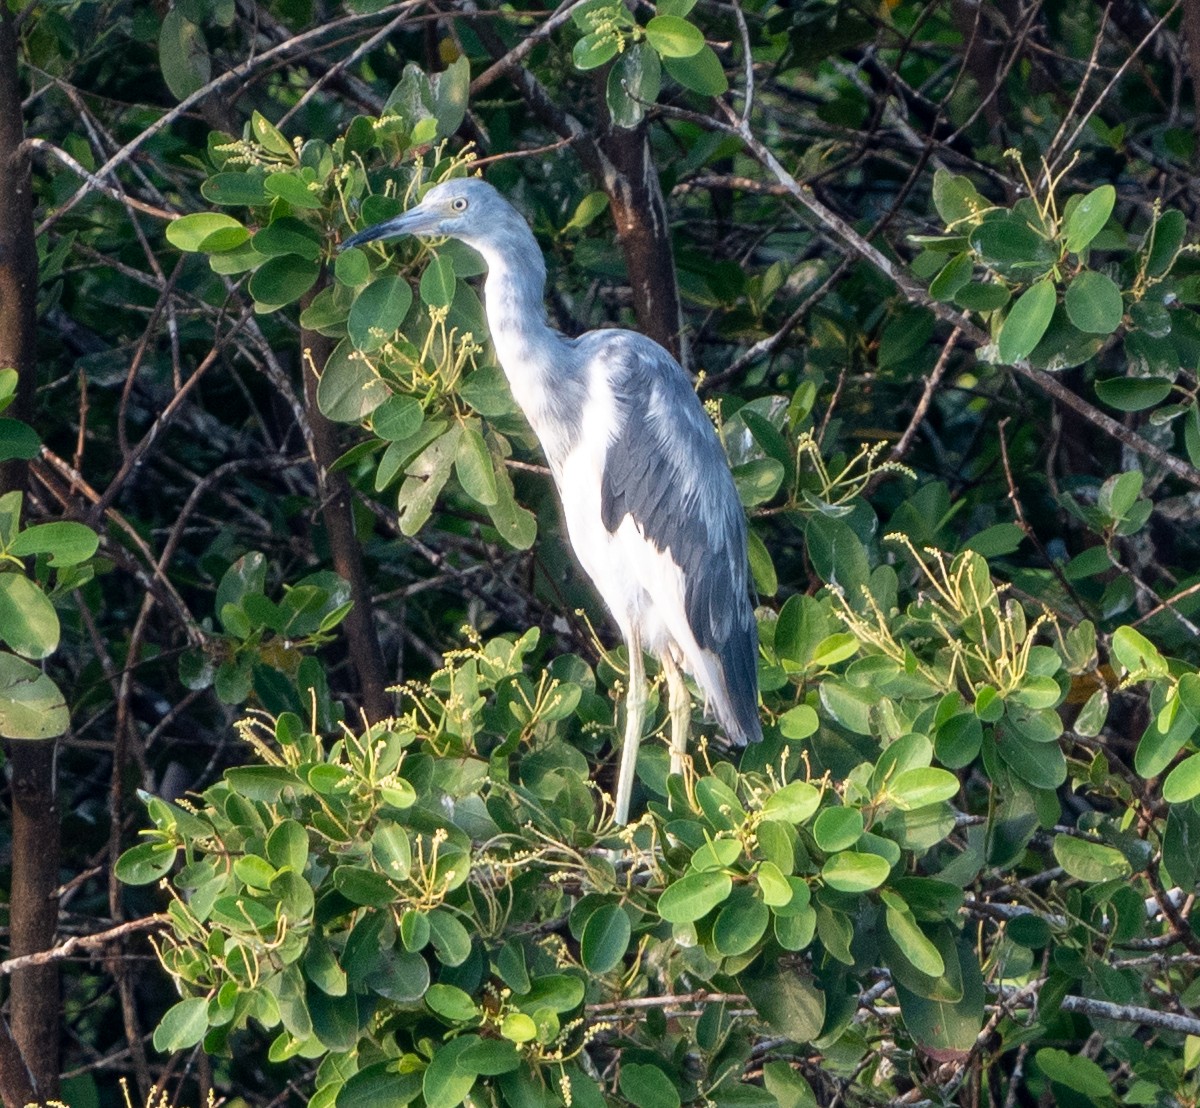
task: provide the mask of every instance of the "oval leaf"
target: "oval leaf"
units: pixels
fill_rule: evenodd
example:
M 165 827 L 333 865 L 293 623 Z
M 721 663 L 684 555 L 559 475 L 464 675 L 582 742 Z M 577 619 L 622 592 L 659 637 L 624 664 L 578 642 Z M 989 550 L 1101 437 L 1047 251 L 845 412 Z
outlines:
M 1066 226 L 1066 246 L 1070 252 L 1078 254 L 1088 246 L 1104 226 L 1112 212 L 1116 198 L 1116 189 L 1111 185 L 1103 185 L 1093 190 L 1083 197 L 1071 213 Z
M 1081 331 L 1096 334 L 1110 334 L 1120 326 L 1123 314 L 1123 303 L 1120 290 L 1114 281 L 1106 274 L 1095 271 L 1083 271 L 1072 281 L 1065 295 L 1065 307 L 1071 323 Z
M 661 918 L 671 923 L 689 923 L 700 919 L 728 898 L 732 889 L 732 881 L 729 875 L 720 871 L 690 872 L 665 889 L 658 901 L 658 911 Z
M 891 871 L 891 865 L 879 855 L 846 851 L 835 855 L 826 862 L 821 871 L 821 876 L 830 887 L 841 892 L 858 893 L 869 891 L 879 887 L 887 878 Z
M 654 49 L 664 58 L 689 58 L 699 53 L 705 46 L 704 36 L 696 26 L 685 19 L 669 15 L 658 15 L 651 19 L 645 29 L 647 40 Z
M 1001 328 L 998 341 L 999 358 L 1002 363 L 1011 364 L 1027 357 L 1037 345 L 1048 328 L 1056 303 L 1056 291 L 1052 280 L 1042 280 L 1026 290 L 1012 307 Z

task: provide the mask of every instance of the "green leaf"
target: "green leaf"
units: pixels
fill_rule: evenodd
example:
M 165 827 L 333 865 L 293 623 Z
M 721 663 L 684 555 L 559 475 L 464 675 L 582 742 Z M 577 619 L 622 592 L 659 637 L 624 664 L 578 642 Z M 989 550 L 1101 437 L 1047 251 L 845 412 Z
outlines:
M 773 862 L 765 861 L 760 863 L 754 874 L 762 896 L 763 903 L 769 907 L 780 908 L 790 904 L 794 896 L 794 891 L 787 878 Z
M 471 935 L 460 921 L 445 909 L 437 908 L 428 913 L 431 941 L 436 955 L 440 964 L 451 967 L 461 965 L 471 954 Z M 463 866 L 469 865 L 464 859 Z
M 670 923 L 689 923 L 700 919 L 728 898 L 732 889 L 732 881 L 729 875 L 720 871 L 704 871 L 689 873 L 668 886 L 660 896 L 657 907 L 660 917 Z
M 1112 637 L 1112 653 L 1128 673 L 1154 678 L 1165 677 L 1168 672 L 1167 664 L 1153 643 L 1134 628 L 1127 626 L 1122 626 L 1117 628 Z
M 961 287 L 955 294 L 953 299 L 955 304 L 970 311 L 989 312 L 1003 308 L 1011 298 L 1011 293 L 1004 285 L 994 282 L 972 282 Z
M 347 339 L 338 344 L 323 368 L 317 391 L 317 406 L 326 417 L 336 422 L 357 423 L 372 413 L 392 395 L 389 387 L 365 358 L 355 350 L 351 341 Z
M 1200 754 L 1192 754 L 1172 769 L 1163 783 L 1162 790 L 1163 799 L 1171 804 L 1181 804 L 1200 795 Z
M 919 972 L 929 977 L 938 978 L 945 974 L 946 968 L 942 955 L 935 944 L 925 934 L 915 920 L 911 910 L 901 897 L 884 890 L 880 895 L 886 906 L 885 920 L 888 931 L 903 955 Z
M 1126 518 L 1137 501 L 1144 485 L 1144 476 L 1140 470 L 1133 470 L 1114 475 L 1105 480 L 1097 497 L 1097 508 L 1112 521 L 1120 521 Z
M 293 819 L 285 819 L 274 827 L 269 834 L 266 841 L 267 858 L 277 870 L 289 869 L 296 874 L 302 874 L 308 861 L 309 848 L 308 833 L 300 823 Z
M 813 836 L 819 848 L 824 852 L 831 853 L 847 849 L 855 844 L 862 836 L 865 826 L 862 812 L 856 808 L 840 806 L 826 809 L 819 814 L 813 826 Z
M 767 458 L 756 458 L 733 467 L 733 476 L 742 504 L 746 507 L 752 507 L 770 501 L 779 490 L 785 475 L 784 467 L 775 459 Z
M 165 82 L 176 100 L 183 100 L 207 84 L 211 76 L 211 61 L 201 28 L 185 18 L 179 6 L 173 6 L 163 15 L 159 36 L 159 63 Z
M 453 1023 L 464 1023 L 479 1019 L 480 1011 L 468 993 L 454 986 L 445 984 L 432 984 L 423 998 L 431 1011 Z
M 166 875 L 174 865 L 177 855 L 177 848 L 173 843 L 157 841 L 148 841 L 139 844 L 122 853 L 118 859 L 115 868 L 116 877 L 124 883 L 131 885 L 146 885 L 156 882 Z
M 819 727 L 819 719 L 815 710 L 806 704 L 802 704 L 790 709 L 781 716 L 778 721 L 780 732 L 785 739 L 796 741 L 805 739 L 816 733 Z
M 887 880 L 892 868 L 887 860 L 875 854 L 844 851 L 830 858 L 822 867 L 821 876 L 831 888 L 848 893 L 860 893 L 876 889 Z
M 199 1043 L 208 1030 L 208 1001 L 202 997 L 194 997 L 180 1001 L 167 1010 L 154 1032 L 153 1043 L 156 1050 L 166 1054 L 191 1048 Z
M 686 88 L 702 96 L 720 96 L 729 90 L 729 83 L 724 68 L 714 50 L 705 43 L 700 50 L 688 56 L 676 56 L 662 52 L 662 65 L 673 79 Z
M 619 47 L 619 40 L 614 34 L 603 32 L 586 35 L 576 42 L 572 54 L 572 59 L 577 69 L 586 72 L 604 65 L 617 55 Z
M 1120 326 L 1123 315 L 1123 303 L 1120 289 L 1107 274 L 1096 271 L 1084 271 L 1074 278 L 1068 287 L 1065 296 L 1065 308 L 1071 323 L 1082 332 L 1105 335 L 1112 333 Z
M 309 187 L 307 183 L 298 171 L 279 171 L 268 175 L 263 182 L 265 190 L 271 195 L 285 200 L 293 209 L 308 210 L 318 210 L 324 207 L 323 201 Z
M 974 712 L 964 712 L 952 716 L 939 726 L 934 741 L 937 759 L 948 769 L 961 769 L 971 764 L 977 756 L 981 747 L 983 731 L 980 719 Z
M 449 478 L 462 428 L 456 424 L 432 442 L 408 465 L 406 478 L 398 495 L 399 524 L 402 533 L 410 536 L 416 533 L 430 517 L 437 498 Z
M 991 206 L 978 192 L 970 178 L 953 174 L 940 168 L 935 171 L 932 189 L 933 202 L 939 215 L 948 228 L 952 228 L 956 224 L 974 219 Z
M 1053 844 L 1053 853 L 1059 865 L 1072 877 L 1092 883 L 1124 879 L 1132 874 L 1132 867 L 1124 855 L 1116 848 L 1074 836 L 1060 833 L 1055 836 Z
M 867 554 L 861 540 L 845 520 L 815 513 L 806 521 L 805 532 L 809 556 L 820 578 L 827 583 L 838 585 L 854 603 L 854 598 L 861 595 L 861 588 L 868 584 L 870 569 Z
M 817 788 L 806 782 L 800 781 L 793 781 L 779 789 L 768 797 L 763 806 L 763 814 L 767 818 L 794 824 L 805 822 L 817 809 L 820 803 L 821 793 Z
M 650 1064 L 628 1063 L 620 1067 L 620 1090 L 626 1100 L 640 1108 L 680 1108 L 681 1102 L 679 1093 L 669 1077 L 658 1067 Z
M 970 233 L 970 244 L 984 264 L 1000 272 L 1012 275 L 1045 273 L 1056 260 L 1056 253 L 1047 238 L 1020 216 L 1009 213 L 983 222 Z
M 458 1056 L 458 1065 L 460 1069 L 482 1076 L 495 1076 L 512 1072 L 520 1068 L 522 1057 L 512 1042 L 492 1039 L 480 1039 Z
M 494 506 L 498 500 L 498 486 L 492 458 L 482 434 L 476 427 L 465 425 L 461 434 L 455 459 L 455 471 L 459 481 L 467 495 L 480 504 L 486 506 Z
M 371 907 L 384 907 L 395 898 L 395 894 L 388 880 L 382 875 L 367 867 L 352 865 L 340 865 L 333 870 L 333 886 L 353 904 Z
M 320 269 L 317 262 L 307 260 L 295 254 L 287 254 L 272 257 L 256 270 L 250 280 L 248 289 L 255 302 L 255 313 L 265 314 L 300 299 L 316 282 Z
M 589 916 L 580 939 L 580 955 L 585 968 L 596 974 L 608 973 L 620 966 L 628 948 L 632 932 L 629 916 L 619 904 L 603 904 Z
M 251 234 L 237 219 L 221 213 L 195 213 L 177 218 L 166 225 L 165 234 L 168 241 L 179 250 L 186 252 L 209 252 L 229 250 L 249 240 Z
M 456 289 L 456 280 L 453 262 L 448 256 L 439 255 L 426 268 L 422 274 L 420 282 L 420 295 L 423 302 L 431 308 L 448 308 L 454 300 Z
M 777 1060 L 766 1063 L 763 1067 L 764 1084 L 767 1090 L 775 1099 L 778 1108 L 818 1108 L 818 1102 L 812 1088 L 802 1074 L 792 1068 L 792 1063 L 784 1060 Z
M 264 175 L 260 170 L 248 169 L 244 171 L 227 171 L 219 172 L 208 178 L 201 186 L 201 194 L 208 202 L 219 206 L 254 207 L 265 205 L 269 200 L 264 187 Z
M 606 83 L 606 102 L 610 117 L 616 126 L 628 129 L 637 126 L 644 116 L 645 105 L 652 104 L 657 100 L 661 87 L 661 65 L 658 54 L 646 44 L 639 44 L 629 47 L 609 72 Z M 609 204 L 607 194 L 594 192 L 585 197 L 585 203 L 591 200 L 594 212 L 582 223 L 578 209 L 564 230 L 581 229 Z
M 756 947 L 766 932 L 771 920 L 771 912 L 763 901 L 754 895 L 752 889 L 746 886 L 739 886 L 722 906 L 713 924 L 712 935 L 713 946 L 723 956 L 732 957 L 748 953 Z
M 953 1001 L 926 998 L 912 991 L 897 979 L 894 985 L 907 1030 L 925 1049 L 952 1052 L 963 1057 L 973 1048 L 983 1024 L 985 992 L 978 960 L 970 944 L 963 940 L 956 940 L 947 929 L 941 929 L 934 939 L 945 964 L 957 963 L 956 975 L 961 981 L 961 997 Z
M 668 15 L 659 15 L 652 18 L 645 27 L 647 41 L 663 58 L 689 58 L 699 53 L 705 46 L 704 35 L 695 25 L 680 17 Z
M 372 431 L 381 438 L 390 442 L 396 442 L 409 438 L 419 430 L 424 420 L 424 411 L 419 401 L 412 396 L 398 394 L 391 396 L 380 406 L 373 411 L 370 416 Z
M 397 1061 L 384 1061 L 370 1065 L 351 1075 L 337 1093 L 336 1108 L 377 1108 L 381 1105 L 398 1106 L 407 1105 L 417 1098 L 421 1091 L 422 1071 L 396 1072 Z
M 0 417 L 0 462 L 16 459 L 28 460 L 37 456 L 41 446 L 40 438 L 31 426 L 22 421 L 9 417 Z
M 509 1012 L 501 1022 L 500 1033 L 505 1039 L 515 1043 L 524 1043 L 532 1041 L 537 1038 L 538 1030 L 537 1024 L 534 1019 L 524 1012 Z
M 973 551 L 988 559 L 1003 556 L 1014 552 L 1025 538 L 1026 534 L 1025 529 L 1014 523 L 997 523 L 974 535 L 964 543 L 962 549 Z
M 1116 409 L 1129 412 L 1145 410 L 1162 402 L 1172 391 L 1173 383 L 1170 379 L 1158 377 L 1121 377 L 1095 381 L 1095 388 L 1097 395 L 1103 402 Z
M 1031 353 L 1047 330 L 1056 305 L 1056 293 L 1054 283 L 1049 280 L 1043 280 L 1029 287 L 1013 305 L 1002 325 L 998 340 L 998 350 L 1000 361 L 1005 364 L 1011 364 L 1023 360 Z
M 742 854 L 742 845 L 739 840 L 731 838 L 719 838 L 707 842 L 693 853 L 689 863 L 690 869 L 699 872 L 726 869 L 735 864 Z
M 274 219 L 266 226 L 255 233 L 251 241 L 255 250 L 266 256 L 296 255 L 307 261 L 316 262 L 322 255 L 322 242 L 317 232 L 307 224 L 292 216 L 283 216 Z
M 902 772 L 888 783 L 887 792 L 895 806 L 904 811 L 911 811 L 948 800 L 958 793 L 960 786 L 958 778 L 947 770 L 934 767 L 908 769 Z
M 339 283 L 355 289 L 360 288 L 370 280 L 370 265 L 366 254 L 361 248 L 349 248 L 337 253 L 334 264 L 335 278 Z
M 439 1046 L 424 1074 L 422 1081 L 422 1089 L 426 1108 L 455 1108 L 465 1100 L 475 1083 L 476 1075 L 458 1065 L 459 1058 L 479 1041 L 478 1036 L 466 1035 L 451 1040 Z
M 48 553 L 50 565 L 57 568 L 76 565 L 93 556 L 98 546 L 99 538 L 95 531 L 81 523 L 68 521 L 34 525 L 20 532 L 8 549 L 8 553 L 16 557 L 22 557 Z
M 970 281 L 974 270 L 974 257 L 970 254 L 965 252 L 956 255 L 946 264 L 930 284 L 929 291 L 933 299 L 945 302 L 953 300 L 958 292 Z
M 1067 769 L 1065 758 L 1057 744 L 1031 739 L 1015 728 L 1005 728 L 1002 733 L 997 733 L 994 747 L 1000 758 L 1020 779 L 1037 788 L 1052 789 L 1059 787 L 1066 779 Z
M 253 111 L 251 118 L 251 129 L 255 139 L 266 149 L 272 153 L 285 156 L 294 157 L 295 152 L 293 146 L 279 130 L 258 111 Z
M 826 1018 L 826 995 L 799 967 L 782 966 L 776 961 L 758 971 L 741 973 L 738 982 L 759 1015 L 773 1032 L 797 1043 L 806 1043 L 818 1037 Z
M 437 119 L 437 134 L 439 138 L 448 138 L 457 132 L 466 114 L 469 97 L 470 75 L 470 63 L 466 56 L 459 56 L 442 71 L 431 76 L 431 82 L 434 99 L 434 113 Z
M 351 342 L 358 350 L 370 353 L 378 350 L 393 338 L 403 323 L 413 300 L 412 290 L 406 280 L 400 276 L 388 275 L 377 279 L 361 290 L 351 307 L 347 325 Z
M 1049 1079 L 1094 1101 L 1112 1102 L 1114 1090 L 1109 1076 L 1095 1061 L 1080 1054 L 1072 1054 L 1057 1048 L 1042 1048 L 1036 1052 L 1035 1057 L 1038 1067 Z
M 1114 207 L 1116 198 L 1116 191 L 1114 186 L 1105 184 L 1094 189 L 1082 198 L 1072 211 L 1066 223 L 1066 247 L 1071 253 L 1079 254 L 1088 246 L 1108 221 Z
M 1144 249 L 1146 259 L 1145 270 L 1147 277 L 1159 277 L 1165 275 L 1171 268 L 1183 245 L 1187 232 L 1187 220 L 1183 213 L 1176 209 L 1168 209 L 1162 212 L 1147 234 Z
M 458 389 L 458 395 L 480 415 L 490 418 L 509 414 L 517 409 L 507 379 L 499 368 L 494 366 L 484 366 L 467 376 Z
M 20 573 L 0 572 L 0 638 L 16 653 L 28 658 L 37 660 L 47 657 L 56 650 L 59 642 L 60 628 L 58 617 L 52 603 L 35 583 Z

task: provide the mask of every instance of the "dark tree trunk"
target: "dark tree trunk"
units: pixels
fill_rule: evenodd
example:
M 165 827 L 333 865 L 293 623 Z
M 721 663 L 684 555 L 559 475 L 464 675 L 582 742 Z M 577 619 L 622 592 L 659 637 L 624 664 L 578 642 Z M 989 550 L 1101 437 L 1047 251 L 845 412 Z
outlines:
M 650 150 L 647 129 L 644 123 L 634 130 L 612 128 L 601 141 L 601 149 L 615 172 L 605 174 L 604 181 L 629 276 L 635 313 L 640 329 L 669 350 L 677 358 L 684 362 L 686 344 L 666 206 Z
M 650 152 L 647 124 L 628 130 L 612 126 L 598 139 L 559 105 L 528 69 L 516 62 L 496 67 L 489 80 L 503 73 L 518 90 L 532 112 L 551 130 L 571 142 L 582 164 L 608 196 L 629 278 L 635 315 L 640 328 L 672 352 L 686 366 L 686 342 L 665 202 Z M 482 20 L 474 29 L 497 62 L 510 56 L 503 40 Z M 477 95 L 481 87 L 476 81 L 471 94 Z
M 352 665 L 359 682 L 363 708 L 369 720 L 376 721 L 394 713 L 392 698 L 387 691 L 387 672 L 374 621 L 370 587 L 366 577 L 361 547 L 355 534 L 351 488 L 343 473 L 329 471 L 339 455 L 336 428 L 320 411 L 317 404 L 318 375 L 331 353 L 332 343 L 318 332 L 301 331 L 302 370 L 306 411 L 312 431 L 319 494 L 334 570 L 349 582 L 353 606 L 342 626 L 347 642 Z M 307 305 L 317 289 L 302 302 Z
M 18 374 L 18 391 L 11 413 L 19 418 L 31 419 L 36 385 L 36 314 L 37 268 L 29 159 L 24 147 L 16 31 L 8 5 L 0 3 L 0 198 L 0 368 L 14 368 Z M 17 957 L 51 948 L 56 935 L 59 852 L 59 818 L 55 784 L 53 743 L 13 742 L 9 752 L 12 782 L 12 872 L 10 892 L 10 954 Z M 8 1104 L 22 1105 L 29 1097 L 23 1086 L 31 1080 L 37 1100 L 57 1097 L 59 1060 L 59 976 L 56 964 L 20 970 L 12 976 L 9 1012 L 12 1040 L 0 1029 L 0 1092 Z M 11 462 L 0 468 L 2 491 L 24 488 L 27 477 L 23 463 Z

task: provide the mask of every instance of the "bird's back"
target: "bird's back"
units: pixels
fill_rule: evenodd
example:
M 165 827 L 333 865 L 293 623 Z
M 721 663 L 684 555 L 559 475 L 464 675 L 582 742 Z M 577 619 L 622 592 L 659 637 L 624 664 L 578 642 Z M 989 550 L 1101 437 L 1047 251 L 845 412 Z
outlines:
M 594 391 L 608 391 L 612 402 L 610 437 L 602 471 L 601 511 L 604 528 L 613 535 L 629 517 L 643 540 L 670 557 L 682 581 L 682 613 L 695 646 L 678 640 L 688 638 L 685 629 L 673 635 L 683 654 L 684 665 L 696 677 L 730 740 L 738 744 L 761 739 L 757 687 L 757 631 L 749 595 L 745 518 L 722 445 L 681 366 L 659 345 L 634 332 L 613 330 L 589 333 L 577 344 Z M 669 623 L 673 597 L 660 595 L 651 597 Z M 671 591 L 658 579 L 659 592 Z

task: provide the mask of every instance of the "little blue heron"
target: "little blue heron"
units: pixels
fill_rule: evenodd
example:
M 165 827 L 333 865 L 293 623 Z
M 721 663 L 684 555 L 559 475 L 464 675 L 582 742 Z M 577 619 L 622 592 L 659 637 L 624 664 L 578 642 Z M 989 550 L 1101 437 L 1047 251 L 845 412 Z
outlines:
M 548 326 L 543 303 L 547 268 L 527 222 L 489 183 L 471 178 L 445 181 L 428 189 L 420 203 L 403 214 L 349 236 L 341 248 L 410 235 L 458 239 L 477 250 L 487 264 L 484 292 L 487 320 L 498 361 L 546 456 L 561 499 L 571 546 L 617 623 L 628 650 L 629 670 L 625 731 L 614 806 L 616 823 L 626 824 L 645 709 L 644 649 L 657 657 L 666 676 L 671 727 L 671 772 L 682 772 L 690 720 L 690 697 L 680 667 L 694 677 L 730 741 L 738 746 L 761 739 L 757 684 L 757 631 L 748 591 L 746 522 L 723 448 L 682 367 L 664 348 L 638 332 L 603 328 L 570 340 Z

